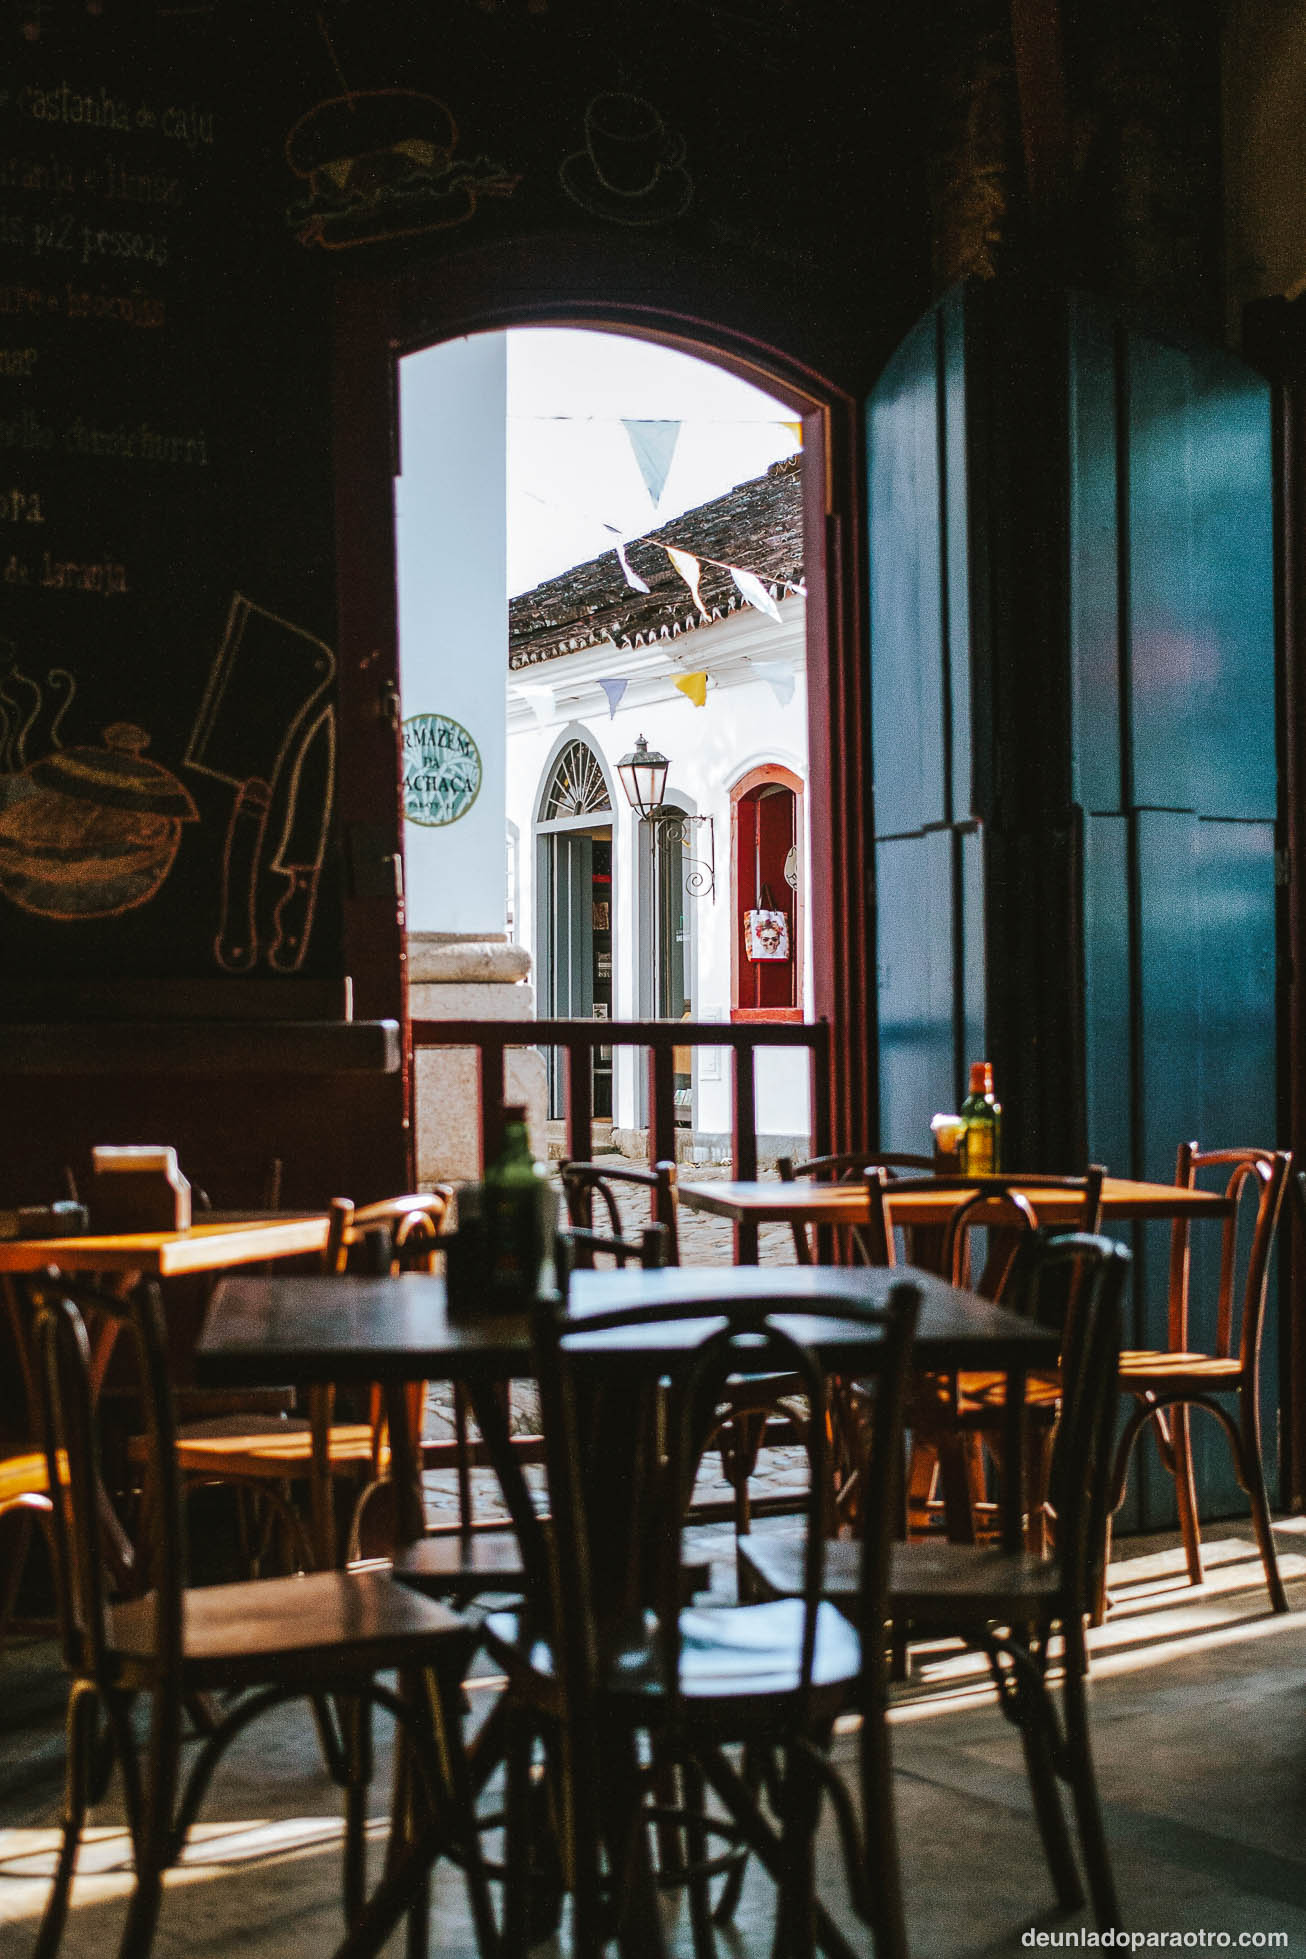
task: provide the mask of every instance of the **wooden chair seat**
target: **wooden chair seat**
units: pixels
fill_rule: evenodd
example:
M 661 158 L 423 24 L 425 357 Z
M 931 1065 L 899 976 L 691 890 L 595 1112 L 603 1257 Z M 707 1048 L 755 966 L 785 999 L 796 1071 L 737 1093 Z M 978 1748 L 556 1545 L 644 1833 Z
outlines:
M 230 1415 L 187 1426 L 179 1432 L 176 1448 L 177 1468 L 184 1478 L 288 1480 L 308 1476 L 312 1462 L 311 1425 L 303 1418 L 266 1416 Z M 371 1423 L 332 1424 L 329 1439 L 329 1460 L 333 1471 L 346 1472 L 371 1467 L 375 1437 Z M 147 1459 L 146 1437 L 135 1437 L 129 1448 L 130 1459 L 140 1463 Z M 388 1446 L 381 1444 L 382 1469 L 388 1461 Z
M 1241 1361 L 1236 1357 L 1220 1357 L 1198 1352 L 1167 1352 L 1163 1350 L 1128 1350 L 1122 1353 L 1120 1369 L 1122 1389 L 1161 1389 L 1179 1382 L 1236 1382 L 1243 1371 Z
M 968 1612 L 978 1624 L 1010 1618 L 1029 1619 L 1032 1610 L 1055 1599 L 1060 1576 L 1055 1560 L 1030 1554 L 932 1539 L 892 1546 L 889 1588 L 891 1611 L 923 1629 L 935 1618 L 954 1623 L 960 1613 Z M 802 1545 L 788 1538 L 752 1538 L 742 1554 L 754 1595 L 762 1599 L 793 1599 L 802 1592 Z M 827 1544 L 823 1591 L 828 1600 L 853 1602 L 860 1596 L 862 1547 L 859 1541 L 840 1540 Z
M 429 1536 L 397 1549 L 393 1567 L 393 1578 L 425 1594 L 464 1603 L 484 1591 L 514 1592 L 521 1590 L 524 1580 L 521 1551 L 514 1531 L 508 1527 L 464 1533 L 446 1532 Z
M 370 1675 L 411 1661 L 414 1640 L 465 1632 L 469 1656 L 476 1636 L 447 1608 L 393 1582 L 385 1572 L 333 1571 L 185 1590 L 183 1599 L 184 1687 L 194 1691 L 267 1679 L 270 1671 L 323 1665 L 336 1679 L 356 1665 L 360 1675 Z M 110 1607 L 110 1646 L 123 1668 L 122 1686 L 129 1689 L 134 1669 L 144 1681 L 156 1677 L 155 1594 Z
M 971 1372 L 957 1375 L 957 1416 L 963 1423 L 970 1417 L 988 1422 L 1006 1406 L 1006 1375 L 999 1373 Z M 1024 1400 L 1026 1409 L 1044 1418 L 1055 1414 L 1063 1392 L 1063 1382 L 1058 1369 L 1030 1374 L 1026 1379 Z
M 45 1496 L 48 1492 L 48 1476 L 44 1452 L 28 1452 L 0 1459 L 0 1506 L 16 1502 L 27 1496 Z
M 695 1725 L 710 1727 L 760 1715 L 777 1697 L 798 1691 L 804 1607 L 800 1596 L 738 1606 L 690 1607 L 680 1612 L 680 1696 L 693 1704 Z M 665 1705 L 667 1688 L 661 1651 L 651 1613 L 644 1622 L 617 1631 L 600 1656 L 599 1683 L 607 1705 L 626 1708 L 629 1719 L 640 1726 L 656 1728 L 659 1703 Z M 819 1718 L 823 1689 L 835 1713 L 846 1704 L 848 1691 L 861 1669 L 861 1645 L 856 1631 L 836 1607 L 823 1604 L 818 1612 L 812 1669 L 813 1713 Z M 489 1615 L 482 1629 L 488 1652 L 502 1665 L 509 1678 L 555 1674 L 549 1642 L 529 1636 L 522 1615 L 508 1612 Z

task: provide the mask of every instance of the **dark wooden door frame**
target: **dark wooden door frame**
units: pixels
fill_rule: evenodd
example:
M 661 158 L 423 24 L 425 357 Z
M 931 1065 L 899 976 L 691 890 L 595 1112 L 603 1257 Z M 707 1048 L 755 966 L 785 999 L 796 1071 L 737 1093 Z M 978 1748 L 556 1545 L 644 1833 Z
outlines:
M 866 649 L 865 489 L 862 406 L 855 396 L 783 349 L 786 328 L 754 323 L 785 315 L 754 304 L 748 325 L 729 320 L 733 295 L 718 266 L 674 264 L 660 277 L 641 238 L 638 251 L 604 239 L 588 245 L 569 238 L 445 260 L 400 278 L 341 284 L 336 311 L 335 461 L 339 587 L 340 819 L 346 855 L 345 952 L 359 1014 L 395 1016 L 406 1030 L 402 1117 L 411 1139 L 411 1053 L 402 901 L 384 897 L 384 859 L 402 862 L 393 476 L 397 470 L 397 375 L 400 356 L 442 340 L 515 326 L 573 326 L 636 334 L 711 360 L 779 397 L 803 417 L 814 1011 L 830 1022 L 834 1055 L 827 1148 L 872 1146 L 878 1097 L 874 1043 L 868 663 Z
M 1279 883 L 1280 1010 L 1279 1134 L 1286 1137 L 1298 1169 L 1306 1167 L 1306 867 L 1306 303 L 1273 299 L 1248 306 L 1244 322 L 1244 354 L 1274 386 L 1276 617 L 1278 659 Z M 1306 1212 L 1294 1184 L 1287 1201 L 1280 1281 L 1281 1400 L 1285 1415 L 1282 1439 L 1283 1503 L 1294 1510 L 1306 1509 L 1306 1325 L 1297 1306 L 1306 1263 Z

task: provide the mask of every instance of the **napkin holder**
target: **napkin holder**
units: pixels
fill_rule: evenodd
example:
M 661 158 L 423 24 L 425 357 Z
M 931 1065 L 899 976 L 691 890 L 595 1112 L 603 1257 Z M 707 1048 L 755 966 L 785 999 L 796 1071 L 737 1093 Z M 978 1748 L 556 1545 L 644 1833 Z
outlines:
M 172 1146 L 98 1146 L 92 1150 L 93 1184 L 91 1212 L 97 1234 L 186 1233 L 191 1227 L 191 1187 L 178 1167 L 176 1151 Z

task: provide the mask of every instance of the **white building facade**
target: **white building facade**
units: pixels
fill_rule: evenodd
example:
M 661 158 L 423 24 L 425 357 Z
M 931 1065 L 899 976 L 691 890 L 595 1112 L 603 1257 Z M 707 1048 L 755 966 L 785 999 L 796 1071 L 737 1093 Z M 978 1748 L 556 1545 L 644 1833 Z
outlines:
M 810 1018 L 812 994 L 806 896 L 810 879 L 806 794 L 805 599 L 795 593 L 776 598 L 781 623 L 747 605 L 672 637 L 622 647 L 608 641 L 517 668 L 509 674 L 507 728 L 508 902 L 513 938 L 530 949 L 539 1013 L 632 1019 L 688 1017 L 708 1022 Z M 677 1110 L 690 1154 L 724 1155 L 731 1126 L 729 1058 L 724 1050 L 698 1049 L 677 1057 Z M 804 1149 L 809 1126 L 806 1055 L 784 1049 L 758 1056 L 758 1123 L 764 1147 Z M 608 1076 L 602 1054 L 595 1070 L 595 1120 L 610 1116 L 618 1141 L 637 1150 L 646 1119 L 642 1057 L 636 1049 L 616 1049 Z M 641 737 L 669 760 L 662 810 L 650 823 L 631 809 L 617 771 Z M 783 914 L 787 957 L 750 959 L 744 915 L 757 910 Z M 690 675 L 705 677 L 702 707 L 675 684 Z M 626 683 L 614 713 L 608 704 L 614 683 Z

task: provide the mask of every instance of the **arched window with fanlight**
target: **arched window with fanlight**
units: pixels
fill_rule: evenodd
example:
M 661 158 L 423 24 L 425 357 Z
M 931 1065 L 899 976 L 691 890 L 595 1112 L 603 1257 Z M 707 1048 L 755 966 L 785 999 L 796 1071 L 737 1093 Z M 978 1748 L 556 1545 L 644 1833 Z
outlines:
M 612 1019 L 613 996 L 613 823 L 610 785 L 596 750 L 582 734 L 568 733 L 544 772 L 537 817 L 537 945 L 541 1008 L 548 1017 Z M 594 1050 L 593 1111 L 596 1118 L 608 1119 L 614 1114 L 611 1047 Z M 562 1073 L 557 1053 L 547 1053 L 551 1116 L 564 1114 Z
M 732 824 L 731 873 L 732 928 L 731 951 L 731 1019 L 802 1020 L 803 976 L 803 786 L 800 777 L 780 764 L 767 764 L 750 770 L 731 790 Z

